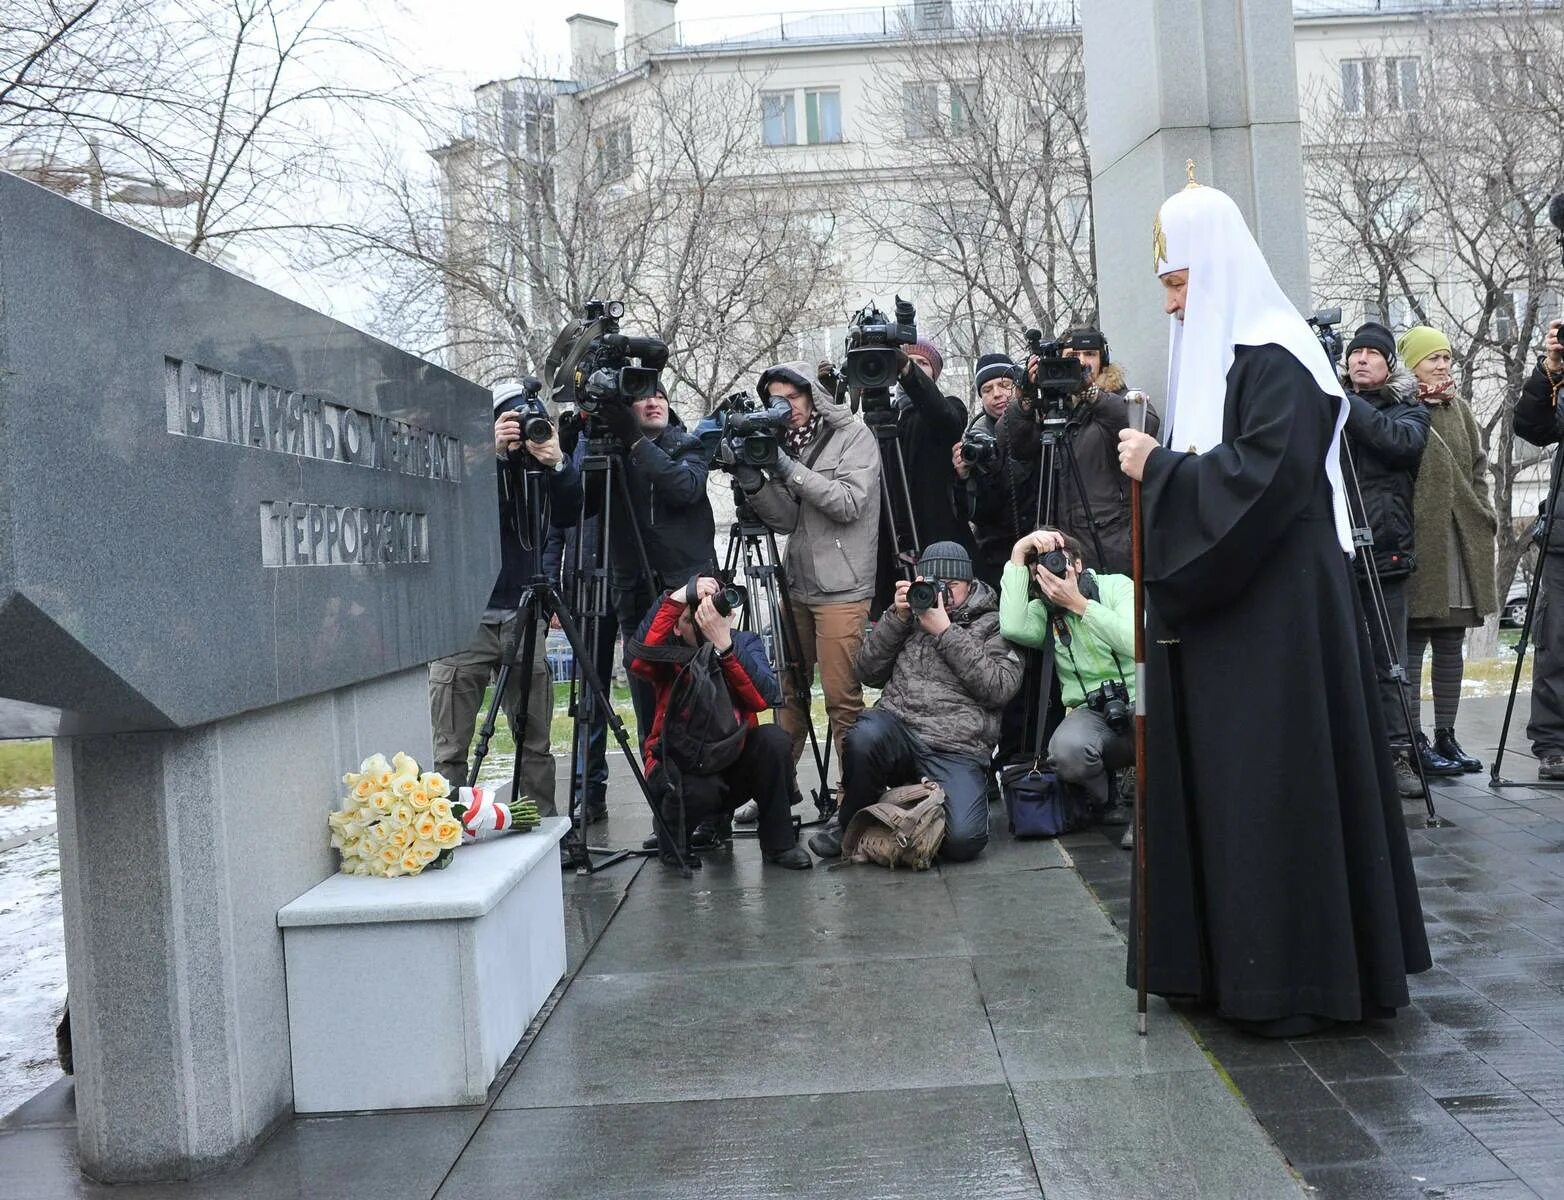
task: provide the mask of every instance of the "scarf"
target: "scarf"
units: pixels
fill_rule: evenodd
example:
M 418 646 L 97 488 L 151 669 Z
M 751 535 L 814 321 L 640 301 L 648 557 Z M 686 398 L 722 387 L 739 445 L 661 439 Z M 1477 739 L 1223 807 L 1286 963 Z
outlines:
M 789 455 L 795 459 L 810 445 L 815 441 L 824 425 L 823 413 L 816 407 L 802 427 L 795 429 L 789 428 L 783 435 L 783 443 Z

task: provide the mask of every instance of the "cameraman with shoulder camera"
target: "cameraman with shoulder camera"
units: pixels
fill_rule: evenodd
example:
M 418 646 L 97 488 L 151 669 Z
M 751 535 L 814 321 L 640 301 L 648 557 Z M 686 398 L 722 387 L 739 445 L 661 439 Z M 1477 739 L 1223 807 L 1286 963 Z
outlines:
M 940 856 L 951 863 L 975 858 L 988 843 L 988 759 L 998 734 L 1001 710 L 1020 686 L 1023 664 L 1001 634 L 994 590 L 974 577 L 969 552 L 956 542 L 940 542 L 926 546 L 917 565 L 918 581 L 897 581 L 894 602 L 869 633 L 858 653 L 857 670 L 863 684 L 884 688 L 880 700 L 860 718 L 844 742 L 843 794 L 836 822 L 810 838 L 810 848 L 824 859 L 840 857 L 842 836 L 853 816 L 893 786 L 928 778 L 944 789 L 947 829 Z
M 1535 652 L 1533 663 L 1531 715 L 1527 730 L 1538 765 L 1538 777 L 1545 780 L 1564 780 L 1564 520 L 1555 516 L 1537 569 L 1542 572 L 1536 612 L 1531 615 Z M 1559 406 L 1564 388 L 1564 340 L 1560 340 L 1564 321 L 1552 320 L 1548 325 L 1543 354 L 1525 384 L 1514 410 L 1514 433 L 1537 447 L 1557 446 L 1564 438 L 1564 413 Z M 1557 502 L 1559 473 L 1564 461 L 1555 451 L 1550 495 Z M 1540 539 L 1545 512 L 1540 517 L 1533 537 Z
M 717 606 L 722 584 L 711 576 L 700 576 L 665 596 L 645 620 L 642 634 L 627 644 L 630 673 L 654 687 L 654 713 L 643 744 L 647 777 L 674 786 L 682 800 L 687 825 L 720 816 L 729 818 L 739 806 L 753 799 L 758 809 L 758 837 L 764 862 L 790 869 L 811 869 L 812 859 L 798 844 L 790 813 L 794 779 L 787 732 L 775 724 L 759 725 L 756 716 L 775 705 L 781 696 L 758 634 L 731 629 L 731 611 L 725 615 Z M 721 683 L 717 702 L 732 707 L 725 717 L 737 717 L 736 747 L 725 740 L 724 748 L 711 751 L 724 765 L 711 772 L 677 767 L 665 743 L 665 720 L 680 668 L 692 666 L 703 643 L 711 647 Z M 713 713 L 680 712 L 687 724 L 700 724 Z M 675 863 L 680 856 L 664 845 L 660 856 Z M 677 830 L 676 814 L 663 813 L 672 830 Z M 692 867 L 700 860 L 686 858 Z
M 601 404 L 596 417 L 625 451 L 623 459 L 631 512 L 615 514 L 608 551 L 612 600 L 626 646 L 640 626 L 658 591 L 654 580 L 675 581 L 715 569 L 715 522 L 707 491 L 708 464 L 700 441 L 681 427 L 661 381 L 650 395 L 627 402 Z M 651 687 L 632 676 L 630 686 L 639 737 L 644 741 L 650 728 L 655 704 Z M 644 567 L 637 548 L 636 529 L 647 556 Z M 588 505 L 601 503 L 601 495 L 590 495 Z
M 519 512 L 511 489 L 520 485 L 524 470 L 539 475 L 549 503 L 550 525 L 560 529 L 576 522 L 583 500 L 580 474 L 561 449 L 557 428 L 548 419 L 534 388 L 515 382 L 494 390 L 495 437 L 501 525 L 501 569 L 472 642 L 466 650 L 430 664 L 430 700 L 436 770 L 458 787 L 467 783 L 468 754 L 484 692 L 508 653 L 513 653 L 523 632 L 517 628 L 518 610 L 528 585 L 542 570 L 543 545 L 532 528 L 517 528 L 518 522 L 535 521 L 537 514 Z M 554 763 L 548 747 L 553 693 L 543 646 L 548 626 L 541 620 L 530 679 L 524 681 L 518 671 L 509 677 L 502 704 L 521 758 L 521 784 L 542 815 L 554 816 Z M 517 728 L 522 686 L 530 687 L 526 729 Z
M 1094 815 L 1110 808 L 1109 771 L 1128 767 L 1134 762 L 1134 587 L 1130 577 L 1086 571 L 1082 543 L 1054 528 L 1044 528 L 1017 541 L 1004 571 L 999 608 L 1001 634 L 1014 643 L 1037 648 L 1047 645 L 1052 622 L 1061 697 L 1066 714 L 1049 741 L 1049 755 L 1059 779 L 1086 790 Z
M 774 531 L 789 535 L 784 560 L 791 604 L 800 639 L 800 677 L 811 681 L 818 662 L 827 713 L 832 724 L 839 763 L 843 739 L 863 710 L 862 692 L 853 664 L 863 639 L 873 590 L 879 525 L 881 463 L 873 434 L 842 405 L 823 398 L 818 404 L 807 363 L 797 362 L 774 365 L 760 375 L 757 390 L 766 403 L 786 402 L 792 413 L 766 480 L 757 467 L 740 465 L 733 470 L 757 517 Z M 791 737 L 792 762 L 797 766 L 811 719 L 809 691 L 797 695 L 791 686 L 779 720 Z
M 1072 452 L 1079 471 L 1079 485 L 1058 473 L 1053 511 L 1059 526 L 1073 531 L 1080 538 L 1088 567 L 1128 576 L 1131 570 L 1130 525 L 1130 487 L 1118 466 L 1118 435 L 1130 425 L 1123 372 L 1111 363 L 1108 345 L 1102 332 L 1088 325 L 1068 328 L 1059 341 L 1061 356 L 1079 361 L 1083 376 L 1081 390 L 1063 399 Z M 1023 465 L 1023 514 L 1036 511 L 1038 488 L 1042 487 L 1035 464 L 1040 461 L 1040 431 L 1036 404 L 1023 393 L 1007 410 L 1000 423 L 1000 455 Z M 1145 432 L 1155 436 L 1161 422 L 1148 408 Z M 1028 362 L 1028 377 L 1035 385 L 1039 360 L 1033 355 Z M 1101 544 L 1104 561 L 1097 562 L 1092 530 Z

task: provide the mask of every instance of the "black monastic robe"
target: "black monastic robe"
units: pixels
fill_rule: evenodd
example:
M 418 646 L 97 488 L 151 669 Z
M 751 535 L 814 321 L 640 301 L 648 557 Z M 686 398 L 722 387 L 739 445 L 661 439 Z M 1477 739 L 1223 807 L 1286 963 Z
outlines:
M 1210 1001 L 1227 1018 L 1264 1023 L 1304 1015 L 1347 1021 L 1385 1015 L 1408 1002 L 1406 976 L 1431 964 L 1358 593 L 1336 534 L 1325 464 L 1337 401 L 1321 392 L 1308 371 L 1283 347 L 1238 347 L 1227 381 L 1223 443 L 1200 455 L 1158 449 L 1148 459 L 1143 485 L 1147 635 L 1149 991 Z M 1132 931 L 1128 981 L 1135 982 L 1135 937 Z

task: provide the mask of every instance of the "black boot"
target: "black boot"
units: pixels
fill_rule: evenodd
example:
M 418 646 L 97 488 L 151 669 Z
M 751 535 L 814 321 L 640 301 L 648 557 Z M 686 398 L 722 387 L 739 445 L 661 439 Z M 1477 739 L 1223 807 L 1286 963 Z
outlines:
M 1465 773 L 1477 773 L 1483 771 L 1483 763 L 1465 752 L 1456 739 L 1453 728 L 1436 728 L 1433 746 L 1436 753 L 1460 766 Z
M 1419 732 L 1416 736 L 1417 751 L 1421 759 L 1425 775 L 1446 777 L 1464 774 L 1466 770 L 1458 763 L 1454 762 L 1438 753 L 1430 743 L 1425 733 Z

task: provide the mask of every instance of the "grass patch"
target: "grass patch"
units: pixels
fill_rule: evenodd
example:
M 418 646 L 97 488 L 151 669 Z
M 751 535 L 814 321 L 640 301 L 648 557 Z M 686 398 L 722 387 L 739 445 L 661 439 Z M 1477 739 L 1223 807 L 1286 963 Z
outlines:
M 52 745 L 48 739 L 19 741 L 0 741 L 0 792 L 29 788 L 52 787 Z

